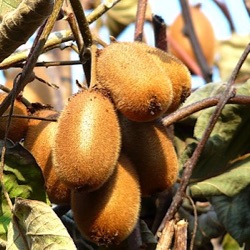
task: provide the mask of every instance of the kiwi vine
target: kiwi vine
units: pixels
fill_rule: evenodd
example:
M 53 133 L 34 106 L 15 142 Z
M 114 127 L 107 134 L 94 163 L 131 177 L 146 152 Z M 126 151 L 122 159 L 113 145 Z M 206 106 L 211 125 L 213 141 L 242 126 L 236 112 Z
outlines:
M 23 70 L 14 81 L 12 89 L 1 85 L 0 105 L 1 185 L 2 198 L 1 203 L 9 217 L 5 225 L 10 231 L 0 231 L 0 242 L 6 250 L 12 243 L 21 246 L 11 233 L 11 225 L 20 233 L 26 246 L 32 248 L 26 229 L 20 226 L 23 222 L 15 208 L 15 199 L 21 197 L 28 200 L 36 199 L 51 207 L 63 227 L 67 229 L 67 238 L 75 246 L 69 249 L 125 249 L 129 250 L 146 249 L 213 249 L 211 241 L 214 237 L 221 243 L 228 237 L 232 238 L 236 245 L 249 249 L 250 224 L 242 225 L 240 216 L 235 217 L 235 210 L 227 213 L 236 221 L 237 227 L 231 226 L 224 218 L 220 206 L 234 206 L 240 200 L 240 209 L 245 216 L 244 203 L 250 184 L 243 176 L 244 184 L 238 193 L 227 195 L 218 192 L 201 194 L 204 190 L 199 185 L 204 180 L 215 182 L 210 178 L 216 178 L 242 167 L 249 168 L 250 161 L 249 150 L 250 146 L 239 131 L 244 129 L 246 136 L 250 136 L 246 131 L 250 101 L 249 80 L 242 83 L 236 83 L 236 79 L 250 52 L 250 42 L 245 48 L 229 79 L 224 85 L 211 83 L 211 69 L 207 62 L 196 35 L 191 16 L 191 12 L 186 0 L 180 0 L 187 36 L 190 41 L 207 90 L 192 90 L 190 69 L 178 58 L 167 51 L 168 45 L 166 26 L 159 16 L 151 16 L 154 26 L 155 48 L 143 42 L 143 25 L 146 19 L 147 7 L 147 0 L 138 0 L 135 18 L 134 42 L 120 42 L 111 37 L 108 45 L 91 30 L 90 25 L 121 2 L 120 0 L 106 1 L 95 6 L 93 12 L 86 17 L 81 0 L 70 0 L 66 8 L 63 0 L 56 0 L 51 14 L 45 15 L 43 24 L 38 23 L 34 42 L 27 55 L 12 54 L 0 64 L 0 69 L 9 69 L 19 67 Z M 61 66 L 80 64 L 86 81 L 78 91 L 68 97 L 63 108 L 59 111 L 49 104 L 29 102 L 29 98 L 22 95 L 22 91 L 37 77 L 33 71 L 37 67 Z M 233 158 L 227 155 L 221 173 L 195 177 L 200 166 L 206 166 L 206 159 L 213 157 L 212 151 L 219 143 L 226 148 L 223 153 L 231 152 L 233 142 L 238 143 Z M 38 62 L 39 56 L 61 46 L 70 40 L 73 45 L 69 47 L 78 53 L 79 61 Z M 60 14 L 67 20 L 70 28 L 64 37 L 54 39 L 49 37 L 57 21 L 61 21 Z M 224 138 L 223 115 L 233 120 L 239 118 L 243 122 L 229 131 L 233 134 Z M 32 179 L 23 180 L 27 174 L 18 167 L 27 164 L 35 169 L 38 180 Z M 35 181 L 44 183 L 37 197 L 35 193 Z M 66 246 L 66 242 L 59 243 L 61 235 L 53 235 L 60 249 Z M 17 180 L 11 187 L 9 174 L 15 174 Z M 27 187 L 26 192 L 19 187 L 19 177 Z M 19 195 L 11 193 L 14 188 L 22 190 Z M 221 162 L 219 156 L 214 152 L 217 158 L 213 163 Z M 61 85 L 47 84 L 49 89 Z M 244 232 L 240 235 L 234 232 L 240 229 Z M 242 144 L 237 140 L 237 136 L 242 138 Z M 203 227 L 208 236 L 202 235 Z M 196 63 L 189 58 L 188 64 Z M 201 91 L 201 99 L 196 91 Z M 20 148 L 20 154 L 15 151 Z M 0 219 L 5 215 L 0 213 Z

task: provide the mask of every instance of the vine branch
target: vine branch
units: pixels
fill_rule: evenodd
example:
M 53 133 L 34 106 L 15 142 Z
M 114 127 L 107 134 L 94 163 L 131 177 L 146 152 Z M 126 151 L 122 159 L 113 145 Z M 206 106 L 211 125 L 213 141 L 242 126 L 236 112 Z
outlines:
M 221 94 L 219 98 L 218 103 L 213 114 L 210 119 L 207 127 L 191 158 L 185 163 L 183 169 L 184 169 L 180 184 L 175 196 L 174 197 L 169 209 L 162 222 L 158 230 L 158 236 L 163 229 L 165 225 L 172 219 L 177 211 L 181 205 L 184 194 L 189 182 L 193 169 L 198 161 L 198 160 L 215 125 L 220 115 L 222 110 L 228 101 L 234 94 L 234 90 L 233 85 L 241 67 L 250 52 L 250 43 L 249 43 L 240 58 L 227 83 L 225 91 Z M 163 236 L 161 236 L 158 244 L 161 245 Z
M 214 96 L 216 97 L 212 97 L 206 98 L 200 101 L 198 101 L 178 110 L 168 115 L 162 119 L 162 122 L 165 127 L 169 126 L 197 112 L 210 107 L 215 106 L 218 104 L 220 97 L 218 96 Z M 250 96 L 241 95 L 237 95 L 232 97 L 228 100 L 227 104 L 235 104 L 250 105 Z

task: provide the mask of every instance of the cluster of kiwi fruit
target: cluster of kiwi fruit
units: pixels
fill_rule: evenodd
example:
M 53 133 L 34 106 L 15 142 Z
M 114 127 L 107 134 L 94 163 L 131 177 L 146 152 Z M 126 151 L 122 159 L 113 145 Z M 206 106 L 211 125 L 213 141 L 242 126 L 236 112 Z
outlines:
M 32 152 L 43 172 L 48 195 L 52 202 L 59 204 L 71 204 L 72 211 L 78 228 L 83 236 L 99 245 L 119 244 L 131 234 L 139 217 L 141 197 L 146 196 L 169 189 L 175 183 L 178 172 L 178 161 L 171 137 L 160 121 L 162 116 L 177 109 L 190 93 L 191 85 L 190 73 L 184 64 L 172 55 L 139 42 L 114 42 L 104 48 L 92 50 L 92 59 L 91 80 L 89 88 L 84 89 L 73 95 L 60 113 L 50 109 L 39 110 L 34 114 L 39 117 L 58 118 L 57 122 L 30 119 L 24 142 L 24 146 Z

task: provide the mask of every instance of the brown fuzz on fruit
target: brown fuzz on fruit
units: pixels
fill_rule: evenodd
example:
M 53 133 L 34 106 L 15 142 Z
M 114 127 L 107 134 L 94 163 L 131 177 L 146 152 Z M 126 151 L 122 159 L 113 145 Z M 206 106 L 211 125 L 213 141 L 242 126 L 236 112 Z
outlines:
M 125 155 L 121 155 L 116 168 L 114 172 L 107 182 L 98 190 L 89 193 L 73 191 L 71 195 L 71 205 L 75 222 L 82 235 L 99 245 L 105 245 L 118 244 L 129 236 L 133 230 L 138 219 L 140 208 L 140 189 L 138 181 L 138 177 L 130 161 Z
M 120 116 L 121 129 L 122 133 L 122 152 L 125 152 L 134 164 L 138 174 L 140 182 L 142 196 L 148 196 L 171 188 L 176 181 L 178 173 L 178 159 L 171 139 L 164 127 L 160 124 L 156 122 L 138 123 L 128 120 L 124 116 Z
M 13 141 L 16 142 L 20 141 L 24 136 L 28 127 L 28 119 L 22 118 L 17 118 L 13 117 L 12 116 L 9 130 L 8 135 L 7 137 Z M 14 104 L 13 115 L 19 115 L 28 116 L 28 114 L 27 110 L 25 106 L 21 101 L 17 100 L 15 100 Z M 3 139 L 5 135 L 6 130 L 6 126 L 8 119 L 8 117 L 0 117 L 0 139 Z M 0 93 L 0 103 L 4 100 L 7 95 L 6 93 Z M 10 106 L 4 113 L 3 115 L 8 115 L 10 111 Z
M 172 55 L 161 50 L 153 47 L 151 51 L 152 57 L 155 61 L 156 64 L 157 62 L 161 68 L 165 71 L 171 81 L 173 90 L 173 95 L 172 102 L 170 106 L 167 111 L 167 113 L 170 113 L 176 110 L 186 99 L 190 94 L 191 92 L 191 84 L 192 82 L 191 75 L 187 67 L 179 59 Z
M 52 203 L 59 204 L 70 204 L 70 190 L 65 184 L 60 181 L 56 174 L 54 166 L 52 160 L 52 151 L 54 140 L 55 135 L 57 128 L 57 122 L 46 121 L 42 120 L 30 119 L 28 129 L 25 138 L 24 142 L 24 146 L 30 151 L 35 158 L 43 173 L 45 181 L 46 190 L 49 198 Z M 43 109 L 34 113 L 33 116 L 37 116 L 43 118 L 58 118 L 58 112 L 50 109 Z
M 150 52 L 152 48 L 144 43 L 136 42 L 131 43 L 127 42 L 115 42 L 98 52 L 97 59 L 96 75 L 97 83 L 111 92 L 111 95 L 117 109 L 125 115 L 129 119 L 140 122 L 144 122 L 153 120 L 161 116 L 169 107 L 172 101 L 172 89 L 171 82 L 164 70 L 156 64 L 151 55 Z
M 118 119 L 112 103 L 108 98 L 99 91 L 93 90 L 84 90 L 73 96 L 65 107 L 60 116 L 58 122 L 58 128 L 56 133 L 53 153 L 56 170 L 60 179 L 70 188 L 78 188 L 87 191 L 92 191 L 100 187 L 109 177 L 113 172 L 119 156 L 121 139 L 120 130 Z
M 207 62 L 209 66 L 212 66 L 214 62 L 215 51 L 216 45 L 216 41 L 213 29 L 211 24 L 207 18 L 202 12 L 198 6 L 193 6 L 195 7 L 190 7 L 190 12 L 194 27 L 198 40 Z M 176 17 L 176 18 L 172 25 L 168 29 L 168 35 L 174 40 L 178 43 L 193 60 L 197 62 L 192 46 L 185 32 L 184 23 L 182 13 Z M 170 45 L 170 52 L 172 53 L 181 60 L 183 60 L 182 56 Z

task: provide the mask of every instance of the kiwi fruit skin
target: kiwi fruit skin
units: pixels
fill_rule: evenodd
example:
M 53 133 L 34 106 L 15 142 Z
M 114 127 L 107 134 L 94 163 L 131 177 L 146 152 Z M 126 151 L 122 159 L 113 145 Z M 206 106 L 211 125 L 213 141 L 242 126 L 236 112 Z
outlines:
M 55 168 L 52 159 L 52 151 L 54 140 L 55 135 L 57 128 L 57 122 L 46 121 L 42 120 L 31 119 L 29 120 L 28 129 L 25 138 L 24 143 L 24 147 L 30 151 L 35 158 L 42 171 L 44 177 L 46 189 L 49 198 L 52 203 L 59 204 L 70 204 L 70 195 L 71 191 L 58 177 L 55 171 Z M 58 118 L 59 114 L 57 111 L 50 109 L 43 109 L 34 113 L 33 116 L 36 116 L 44 118 Z
M 59 177 L 69 188 L 80 189 L 87 191 L 92 191 L 100 187 L 108 178 L 113 172 L 120 153 L 121 138 L 119 122 L 114 107 L 109 98 L 100 91 L 92 89 L 82 91 L 71 97 L 69 101 L 62 111 L 58 121 L 58 126 L 53 151 L 53 157 L 55 164 L 57 173 Z
M 214 62 L 215 51 L 216 47 L 216 40 L 213 29 L 211 24 L 207 18 L 202 12 L 199 7 L 193 6 L 195 7 L 190 7 L 190 12 L 193 23 L 197 38 L 200 44 L 202 50 L 204 54 L 206 60 L 209 66 L 212 66 Z M 176 18 L 172 24 L 168 29 L 168 35 L 178 43 L 187 53 L 193 60 L 197 62 L 192 46 L 187 36 L 183 33 L 184 27 L 184 23 L 182 13 L 176 17 Z M 181 55 L 170 45 L 169 47 L 169 51 L 181 60 L 183 60 Z
M 24 136 L 27 130 L 28 126 L 28 119 L 18 118 L 13 117 L 12 116 L 8 134 L 8 138 L 15 142 L 20 141 Z M 21 101 L 15 99 L 13 113 L 15 115 L 21 115 L 28 116 L 28 114 L 27 110 L 25 106 Z M 7 120 L 8 122 L 8 117 L 0 117 L 0 138 L 3 139 L 5 135 Z M 2 102 L 8 94 L 0 92 L 0 102 Z M 3 115 L 8 115 L 10 111 L 10 106 L 4 113 Z
M 139 123 L 131 121 L 120 114 L 120 120 L 122 135 L 122 152 L 128 155 L 135 167 L 139 176 L 141 191 L 141 195 L 144 197 L 152 195 L 160 192 L 169 190 L 177 180 L 178 172 L 179 169 L 177 155 L 172 141 L 170 136 L 167 132 L 163 125 L 161 125 L 158 121 L 143 123 Z
M 137 222 L 140 210 L 140 188 L 137 174 L 130 160 L 123 154 L 121 154 L 118 161 L 116 168 L 112 175 L 105 184 L 96 191 L 87 193 L 83 192 L 72 191 L 71 198 L 71 206 L 75 222 L 82 235 L 86 237 L 98 245 L 107 245 L 118 244 L 128 237 L 133 230 Z
M 171 103 L 173 94 L 171 82 L 164 70 L 156 64 L 151 55 L 152 48 L 145 43 L 137 42 L 114 42 L 97 53 L 96 74 L 97 84 L 109 90 L 117 109 L 121 112 L 128 118 L 134 121 L 143 122 L 154 120 L 162 115 L 167 110 Z
M 185 64 L 172 54 L 168 53 L 156 48 L 152 48 L 151 52 L 152 56 L 152 57 L 155 61 L 155 63 L 158 63 L 166 73 L 171 81 L 173 90 L 173 95 L 172 102 L 167 111 L 167 113 L 170 113 L 176 110 L 186 99 L 191 93 L 191 88 L 192 80 L 191 75 L 188 69 Z

